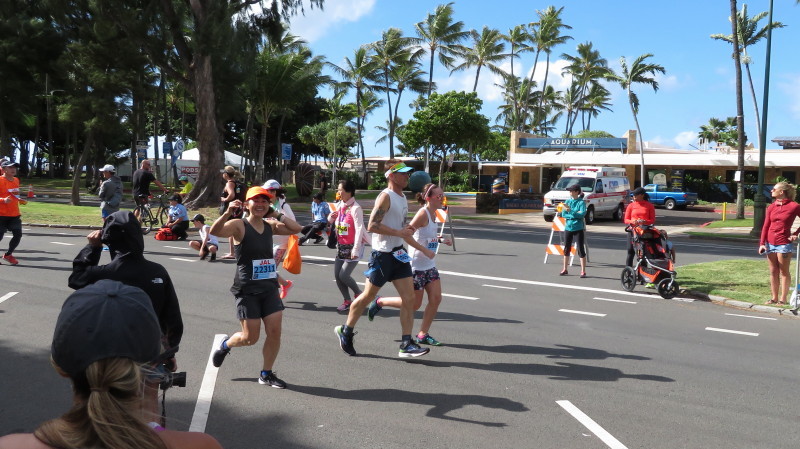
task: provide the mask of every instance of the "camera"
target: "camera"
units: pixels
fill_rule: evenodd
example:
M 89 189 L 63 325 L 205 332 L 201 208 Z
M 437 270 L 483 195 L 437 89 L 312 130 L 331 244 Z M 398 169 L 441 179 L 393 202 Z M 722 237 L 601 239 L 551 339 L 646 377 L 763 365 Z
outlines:
M 166 371 L 163 375 L 162 379 L 158 387 L 162 390 L 166 390 L 172 387 L 186 387 L 186 380 L 187 372 L 175 372 L 175 373 L 165 370 Z
M 173 372 L 175 368 L 174 356 L 178 350 L 178 347 L 174 347 L 161 354 L 158 359 L 160 362 L 156 368 L 156 372 L 158 377 L 160 390 L 164 391 L 172 387 L 186 387 L 186 372 Z

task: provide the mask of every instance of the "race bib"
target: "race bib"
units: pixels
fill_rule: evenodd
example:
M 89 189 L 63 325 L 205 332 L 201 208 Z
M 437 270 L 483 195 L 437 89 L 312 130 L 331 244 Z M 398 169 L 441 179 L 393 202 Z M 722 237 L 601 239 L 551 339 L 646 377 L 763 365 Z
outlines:
M 252 279 L 257 280 L 272 279 L 277 277 L 276 266 L 275 259 L 262 259 L 258 260 L 253 260 L 252 262 L 253 268 Z
M 436 253 L 439 245 L 439 241 L 438 237 L 432 237 L 434 238 L 430 238 L 426 239 L 426 248 Z
M 399 261 L 403 263 L 409 263 L 411 262 L 411 258 L 407 252 L 403 249 L 398 249 L 400 250 L 395 251 L 392 253 L 395 258 Z
M 336 227 L 336 231 L 339 236 L 348 236 L 349 232 L 350 224 L 346 222 L 340 222 Z

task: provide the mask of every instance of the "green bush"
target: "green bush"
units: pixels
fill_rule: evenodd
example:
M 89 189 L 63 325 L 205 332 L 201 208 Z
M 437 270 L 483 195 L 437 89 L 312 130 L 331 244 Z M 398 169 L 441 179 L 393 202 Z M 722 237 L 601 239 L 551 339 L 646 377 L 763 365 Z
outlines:
M 465 170 L 460 172 L 447 172 L 443 174 L 444 183 L 438 182 L 439 185 L 444 184 L 444 188 L 448 191 L 455 192 L 465 192 L 473 190 L 471 183 L 472 176 L 470 176 Z
M 387 181 L 385 177 L 378 174 L 374 174 L 371 178 L 368 188 L 370 190 L 381 190 L 385 189 L 388 185 Z

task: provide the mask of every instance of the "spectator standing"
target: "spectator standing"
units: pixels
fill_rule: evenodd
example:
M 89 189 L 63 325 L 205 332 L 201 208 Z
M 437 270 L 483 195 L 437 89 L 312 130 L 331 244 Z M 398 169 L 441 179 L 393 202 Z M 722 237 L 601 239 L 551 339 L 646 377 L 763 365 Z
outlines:
M 792 232 L 791 227 L 797 217 L 800 217 L 800 204 L 794 201 L 796 191 L 796 187 L 786 182 L 778 182 L 771 191 L 773 201 L 767 208 L 760 238 L 759 254 L 767 254 L 769 264 L 771 299 L 765 303 L 770 304 L 786 305 L 789 288 L 791 281 L 790 266 L 793 248 L 792 243 L 796 241 L 800 232 L 800 228 Z
M 149 410 L 144 407 L 141 392 L 145 384 L 145 378 L 154 374 L 155 362 L 159 359 L 161 334 L 157 317 L 147 296 L 141 289 L 110 280 L 104 280 L 74 292 L 66 299 L 58 316 L 51 346 L 51 360 L 56 373 L 71 380 L 73 397 L 70 410 L 62 416 L 43 423 L 31 434 L 17 434 L 0 437 L 0 447 L 8 449 L 73 449 L 96 448 L 133 449 L 221 449 L 220 444 L 212 437 L 203 433 L 166 430 L 158 422 L 148 422 Z
M 113 165 L 107 164 L 101 169 L 104 179 L 101 184 L 98 195 L 101 201 L 101 215 L 104 220 L 111 214 L 119 210 L 123 194 L 123 185 L 120 177 L 115 174 L 116 170 Z
M 587 277 L 586 272 L 585 228 L 585 222 L 584 218 L 587 210 L 585 202 L 581 196 L 581 187 L 577 184 L 572 184 L 567 189 L 570 194 L 570 198 L 561 203 L 562 208 L 560 214 L 565 220 L 565 231 L 564 254 L 561 275 L 568 275 L 567 267 L 571 252 L 573 240 L 575 240 L 576 246 L 576 250 L 580 259 L 581 273 L 580 277 L 583 278 Z
M 229 204 L 236 200 L 244 203 L 246 191 L 245 186 L 240 180 L 241 174 L 232 166 L 226 166 L 220 171 L 225 182 L 225 186 L 221 196 L 220 215 L 224 214 L 229 208 Z M 229 238 L 229 252 L 221 257 L 223 259 L 234 259 L 233 248 L 233 239 Z M 243 214 L 243 209 L 232 210 L 228 219 L 242 218 Z

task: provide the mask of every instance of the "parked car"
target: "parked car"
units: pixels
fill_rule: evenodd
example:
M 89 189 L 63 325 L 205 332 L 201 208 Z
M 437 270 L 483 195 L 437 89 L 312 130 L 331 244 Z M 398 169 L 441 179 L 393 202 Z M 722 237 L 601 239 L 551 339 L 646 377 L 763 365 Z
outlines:
M 677 208 L 684 208 L 689 205 L 693 205 L 697 204 L 698 198 L 697 194 L 692 192 L 676 191 L 667 190 L 666 186 L 655 184 L 647 184 L 644 188 L 649 196 L 649 201 L 655 205 L 661 205 L 670 210 Z

